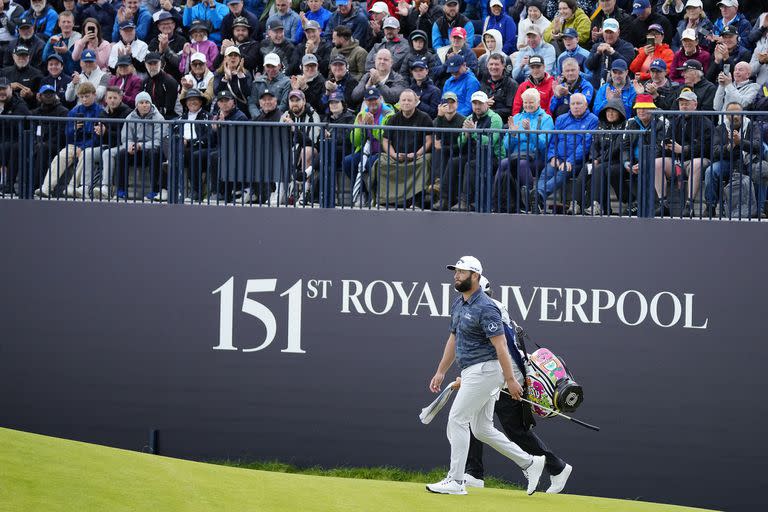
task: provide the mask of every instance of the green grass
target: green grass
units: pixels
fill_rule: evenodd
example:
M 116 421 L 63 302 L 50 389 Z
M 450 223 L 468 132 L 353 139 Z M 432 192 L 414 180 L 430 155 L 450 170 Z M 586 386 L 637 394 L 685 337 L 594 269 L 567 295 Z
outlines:
M 421 483 L 342 478 L 257 470 L 187 461 L 37 435 L 0 428 L 0 512 L 60 512 L 140 512 L 254 511 L 263 512 L 385 512 L 408 511 L 431 512 L 488 512 L 494 510 L 524 510 L 528 512 L 598 512 L 605 511 L 648 512 L 696 510 L 682 507 L 569 495 L 548 495 L 540 492 L 528 498 L 523 491 L 500 489 L 472 489 L 469 496 L 444 496 L 427 493 Z
M 226 460 L 224 461 L 210 461 L 213 463 L 233 467 L 255 470 L 294 474 L 343 478 L 354 478 L 358 479 L 421 483 L 438 481 L 444 478 L 448 471 L 448 467 L 435 468 L 428 472 L 411 471 L 395 467 L 350 467 L 324 468 L 320 466 L 313 466 L 304 468 L 274 460 L 270 461 L 253 461 L 249 462 Z M 487 476 L 484 480 L 486 487 L 513 490 L 521 490 L 520 486 L 492 476 Z

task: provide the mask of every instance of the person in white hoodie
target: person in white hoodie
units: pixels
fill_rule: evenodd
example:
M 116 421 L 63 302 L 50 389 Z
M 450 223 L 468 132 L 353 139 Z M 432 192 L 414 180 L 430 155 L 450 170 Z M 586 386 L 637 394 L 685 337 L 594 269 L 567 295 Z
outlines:
M 138 179 L 138 183 L 134 183 L 133 197 L 141 197 L 144 193 L 147 200 L 167 200 L 168 192 L 162 185 L 166 181 L 161 179 L 163 174 L 162 165 L 163 150 L 162 145 L 165 137 L 166 127 L 163 123 L 164 119 L 152 102 L 151 96 L 146 92 L 142 92 L 137 95 L 135 100 L 136 106 L 135 110 L 129 114 L 121 132 L 116 161 L 118 166 L 116 171 L 115 182 L 117 186 L 116 199 L 128 199 L 128 176 L 134 176 Z M 150 171 L 150 183 L 148 187 L 144 181 L 144 170 Z
M 502 51 L 504 42 L 502 34 L 497 29 L 489 29 L 482 34 L 482 44 L 486 53 L 479 57 L 478 62 L 478 79 L 481 83 L 488 77 L 489 73 L 487 66 L 489 56 L 494 53 L 504 56 L 505 61 L 504 65 L 505 73 L 511 75 L 513 64 L 512 60 Z

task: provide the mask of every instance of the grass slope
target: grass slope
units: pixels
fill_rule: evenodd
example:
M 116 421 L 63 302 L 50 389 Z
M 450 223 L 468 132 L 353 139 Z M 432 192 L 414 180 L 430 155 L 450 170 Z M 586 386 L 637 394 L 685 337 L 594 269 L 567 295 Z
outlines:
M 443 496 L 426 493 L 423 484 L 328 477 L 260 471 L 179 460 L 4 429 L 0 429 L 0 510 L 19 512 L 46 510 L 74 512 L 103 511 L 160 511 L 164 512 L 225 511 L 338 511 L 411 511 L 460 512 L 499 510 L 523 510 L 527 512 L 636 511 L 680 511 L 697 509 L 577 496 L 537 494 L 529 498 L 524 492 L 498 489 L 473 489 L 470 496 Z

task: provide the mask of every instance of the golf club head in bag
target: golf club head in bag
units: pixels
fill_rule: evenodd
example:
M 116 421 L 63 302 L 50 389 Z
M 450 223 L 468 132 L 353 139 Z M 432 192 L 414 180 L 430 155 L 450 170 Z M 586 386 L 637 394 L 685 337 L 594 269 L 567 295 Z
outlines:
M 527 389 L 527 397 L 530 401 L 550 409 L 562 412 L 573 412 L 583 403 L 583 389 L 573 378 L 563 360 L 545 348 L 540 348 L 528 356 L 530 364 L 526 377 Z M 532 404 L 533 413 L 537 416 L 546 418 L 555 415 Z

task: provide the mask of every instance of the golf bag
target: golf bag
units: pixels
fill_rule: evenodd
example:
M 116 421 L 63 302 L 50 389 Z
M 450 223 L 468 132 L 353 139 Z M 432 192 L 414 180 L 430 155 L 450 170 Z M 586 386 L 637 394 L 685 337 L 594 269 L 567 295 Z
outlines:
M 545 348 L 540 348 L 528 356 L 529 365 L 526 377 L 526 398 L 533 402 L 557 411 L 572 412 L 576 410 L 583 401 L 583 389 L 573 378 L 563 360 Z M 532 404 L 534 415 L 541 417 L 549 417 L 555 415 Z

